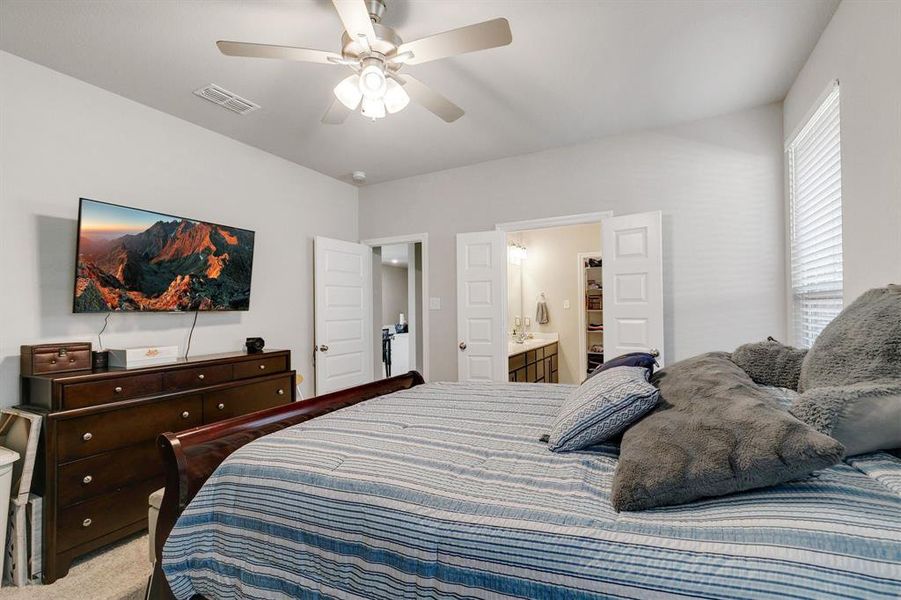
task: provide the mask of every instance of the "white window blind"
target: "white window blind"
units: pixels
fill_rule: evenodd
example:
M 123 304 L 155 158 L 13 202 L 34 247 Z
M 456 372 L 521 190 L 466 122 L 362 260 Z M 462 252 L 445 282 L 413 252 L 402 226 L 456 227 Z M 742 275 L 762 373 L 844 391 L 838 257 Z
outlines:
M 807 122 L 787 147 L 790 203 L 791 273 L 793 308 L 794 341 L 797 346 L 809 347 L 827 324 L 841 311 L 843 302 L 841 177 L 840 118 L 839 88 L 837 82 Z

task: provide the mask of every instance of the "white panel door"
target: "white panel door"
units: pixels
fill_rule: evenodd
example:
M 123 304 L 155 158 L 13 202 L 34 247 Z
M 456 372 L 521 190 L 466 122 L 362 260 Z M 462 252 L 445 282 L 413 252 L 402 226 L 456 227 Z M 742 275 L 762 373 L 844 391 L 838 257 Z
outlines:
M 458 380 L 463 381 L 508 381 L 507 341 L 505 333 L 506 287 L 506 234 L 501 231 L 457 234 L 457 280 Z
M 373 380 L 372 307 L 372 251 L 370 246 L 316 236 L 314 249 L 315 327 L 316 394 L 320 395 L 337 390 L 367 383 Z
M 658 363 L 664 364 L 662 268 L 662 234 L 661 213 L 657 211 L 606 218 L 602 222 L 604 357 L 605 361 L 630 352 L 659 352 Z

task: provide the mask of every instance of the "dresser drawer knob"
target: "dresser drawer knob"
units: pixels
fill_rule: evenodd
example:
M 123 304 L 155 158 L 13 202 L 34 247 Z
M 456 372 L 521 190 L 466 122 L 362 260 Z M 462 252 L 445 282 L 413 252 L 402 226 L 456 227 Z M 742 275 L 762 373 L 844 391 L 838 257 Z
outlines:
M 72 363 L 76 362 L 76 359 L 75 358 L 71 358 L 70 357 L 69 362 Z
M 57 364 L 57 360 L 55 359 L 51 359 L 50 362 L 52 364 Z
M 219 403 L 217 406 L 218 409 L 220 410 L 224 410 L 225 406 L 224 403 Z
M 189 411 L 185 411 L 181 413 L 181 417 L 184 419 L 186 419 L 190 416 L 190 412 Z
M 203 380 L 205 379 L 205 375 L 201 373 L 202 374 L 198 374 L 198 378 L 199 380 Z
M 84 519 L 82 524 L 85 528 L 90 526 L 92 524 L 92 520 L 91 518 L 88 518 Z
M 83 434 L 82 438 L 85 442 L 90 441 L 93 437 L 92 433 L 88 432 L 84 434 Z
M 259 367 L 260 370 L 264 370 L 266 368 L 265 364 L 260 364 Z
M 120 393 L 124 390 L 123 389 L 121 386 L 117 386 L 114 388 L 114 392 L 116 393 Z
M 278 389 L 277 392 L 278 395 L 284 395 L 285 393 L 284 389 Z
M 90 484 L 93 480 L 92 476 L 90 475 L 86 475 L 83 479 L 83 484 L 88 485 L 86 484 Z

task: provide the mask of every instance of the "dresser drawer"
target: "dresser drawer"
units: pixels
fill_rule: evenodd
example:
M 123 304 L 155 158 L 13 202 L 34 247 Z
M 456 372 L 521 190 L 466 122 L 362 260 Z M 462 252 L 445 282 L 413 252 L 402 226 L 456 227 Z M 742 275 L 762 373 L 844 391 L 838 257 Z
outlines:
M 57 531 L 57 550 L 61 551 L 69 549 L 147 518 L 148 506 L 148 497 L 151 493 L 164 485 L 164 477 L 159 476 L 69 507 L 59 512 Z
M 63 387 L 63 406 L 66 410 L 104 404 L 125 399 L 151 395 L 160 393 L 162 389 L 162 374 L 131 375 L 94 382 L 69 384 Z
M 276 356 L 272 357 L 261 357 L 260 359 L 237 362 L 234 365 L 234 379 L 242 379 L 252 377 L 256 377 L 272 373 L 277 373 L 288 369 L 287 360 L 286 356 Z
M 163 465 L 155 439 L 138 445 L 126 447 L 64 464 L 58 467 L 57 495 L 59 506 L 65 507 L 162 474 Z
M 232 365 L 213 365 L 211 366 L 176 370 L 164 373 L 163 378 L 163 388 L 167 391 L 183 390 L 229 382 L 232 378 Z
M 137 407 L 114 410 L 98 414 L 59 421 L 57 428 L 57 451 L 60 462 L 93 455 L 155 439 L 162 432 L 183 430 L 202 424 L 202 400 L 199 395 L 195 395 L 142 405 Z
M 288 403 L 292 400 L 291 387 L 294 379 L 290 374 L 273 380 L 240 386 L 215 392 L 204 394 L 203 407 L 204 423 L 209 423 Z

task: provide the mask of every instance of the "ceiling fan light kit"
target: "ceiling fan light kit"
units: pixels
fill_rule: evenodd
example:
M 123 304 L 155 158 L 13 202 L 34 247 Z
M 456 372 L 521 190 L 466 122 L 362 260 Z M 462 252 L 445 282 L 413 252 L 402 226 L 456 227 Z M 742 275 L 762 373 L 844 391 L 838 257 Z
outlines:
M 373 120 L 384 118 L 386 114 L 386 108 L 384 102 L 379 98 L 372 98 L 364 95 L 362 102 L 361 114 L 364 116 Z
M 512 43 L 512 36 L 507 19 L 499 18 L 437 34 L 405 44 L 394 30 L 381 24 L 386 8 L 386 0 L 331 0 L 345 28 L 340 54 L 321 50 L 219 40 L 217 45 L 222 53 L 229 56 L 282 59 L 350 67 L 355 73 L 340 82 L 333 90 L 335 98 L 321 120 L 326 124 L 339 124 L 359 108 L 364 117 L 375 120 L 401 111 L 413 100 L 446 122 L 453 122 L 463 115 L 464 111 L 446 98 L 411 76 L 399 72 L 404 66 L 424 63 L 448 57 L 506 45 Z
M 360 88 L 359 75 L 351 75 L 340 82 L 333 90 L 335 97 L 345 106 L 352 111 L 359 106 L 363 96 L 363 93 Z

